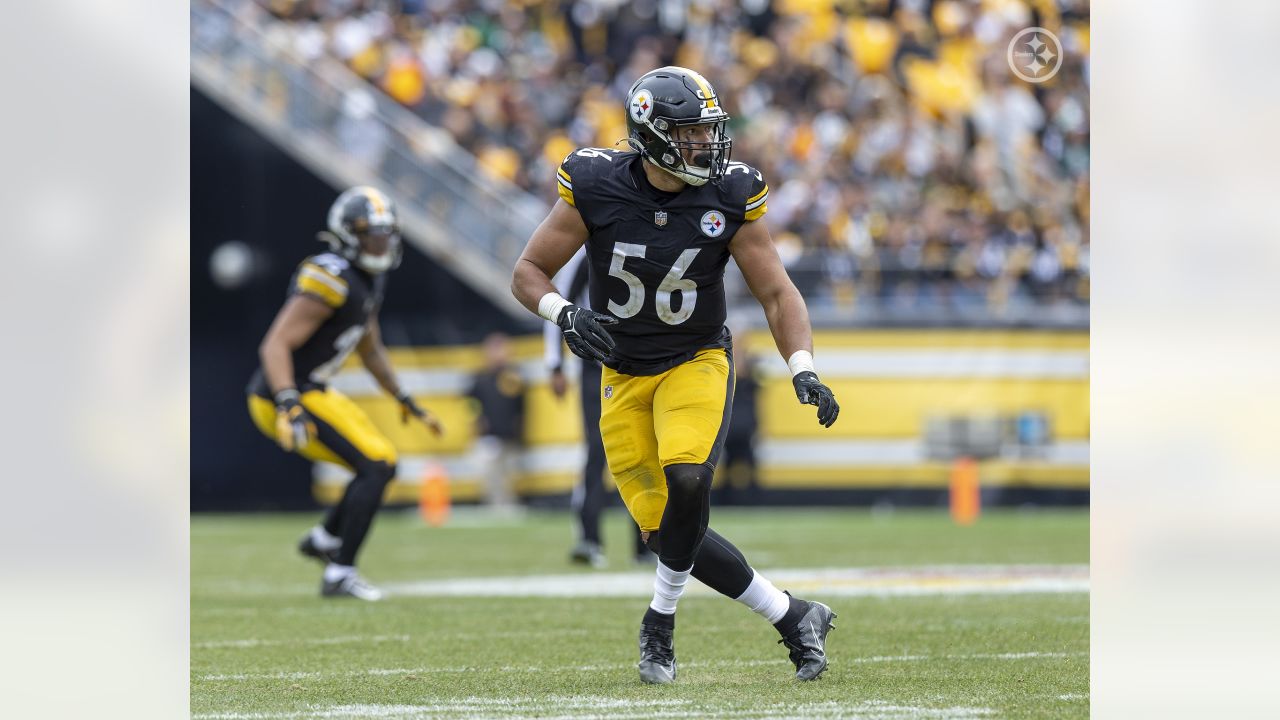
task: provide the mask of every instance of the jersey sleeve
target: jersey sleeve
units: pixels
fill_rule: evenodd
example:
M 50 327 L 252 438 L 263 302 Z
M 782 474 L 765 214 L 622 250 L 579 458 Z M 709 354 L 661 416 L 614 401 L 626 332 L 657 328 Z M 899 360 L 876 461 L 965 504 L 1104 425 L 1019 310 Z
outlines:
M 560 198 L 570 205 L 576 207 L 576 203 L 573 192 L 571 162 L 574 156 L 572 153 L 562 162 L 557 171 L 557 188 Z
M 721 182 L 722 192 L 722 200 L 725 204 L 727 214 L 743 222 L 749 222 L 759 219 L 767 212 L 768 186 L 759 170 L 740 162 L 732 162 L 729 166 Z
M 309 294 L 319 299 L 331 308 L 340 308 L 346 302 L 349 292 L 348 282 L 342 277 L 342 268 L 325 262 L 323 256 L 313 258 L 309 258 L 302 263 L 295 274 L 291 292 Z
M 604 148 L 579 148 L 567 156 L 557 170 L 557 188 L 560 198 L 583 214 L 585 220 L 592 209 L 592 199 L 597 186 L 601 180 L 607 176 L 620 152 Z
M 747 196 L 744 202 L 744 220 L 749 221 L 757 220 L 767 212 L 767 203 L 769 188 L 762 175 L 758 170 L 751 169 L 750 180 L 746 192 Z

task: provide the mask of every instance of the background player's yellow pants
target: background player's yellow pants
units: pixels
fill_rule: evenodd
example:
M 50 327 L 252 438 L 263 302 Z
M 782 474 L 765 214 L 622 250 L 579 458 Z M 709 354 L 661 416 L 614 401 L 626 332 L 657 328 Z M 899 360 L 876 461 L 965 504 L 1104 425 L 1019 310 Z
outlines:
M 642 531 L 658 530 L 667 499 L 667 489 L 663 467 L 674 464 L 715 463 L 728 427 L 734 378 L 731 357 L 726 349 L 708 349 L 700 352 L 692 359 L 661 374 L 650 376 L 631 376 L 604 367 L 601 383 L 601 433 L 609 466 L 622 499 Z
M 393 466 L 397 461 L 397 453 L 391 442 L 376 427 L 364 412 L 352 401 L 340 392 L 331 388 L 323 390 L 310 390 L 301 394 L 300 402 L 315 420 L 318 426 L 324 425 L 336 435 L 335 441 L 328 444 L 340 445 L 344 440 L 346 447 L 330 447 L 317 436 L 297 453 L 313 461 L 324 461 L 340 465 L 355 471 L 358 458 L 348 456 L 355 452 L 372 461 L 380 461 Z M 252 395 L 248 399 L 249 411 L 254 423 L 262 433 L 274 441 L 276 437 L 276 411 L 273 401 Z M 322 431 L 321 436 L 335 437 Z

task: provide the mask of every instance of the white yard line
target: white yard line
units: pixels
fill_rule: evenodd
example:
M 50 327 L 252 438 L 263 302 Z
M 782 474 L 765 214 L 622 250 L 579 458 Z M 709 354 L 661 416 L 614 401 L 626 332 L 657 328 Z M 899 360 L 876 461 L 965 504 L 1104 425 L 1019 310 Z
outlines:
M 521 673 L 598 672 L 625 670 L 634 668 L 634 663 L 607 663 L 601 664 L 549 666 L 506 666 L 374 668 L 336 672 L 302 671 L 261 673 L 209 674 L 196 676 L 195 680 L 209 682 L 239 682 L 257 680 L 293 680 L 329 677 L 344 677 L 481 673 Z M 839 663 L 862 664 L 912 662 L 935 660 L 957 661 L 994 660 L 1058 659 L 1089 656 L 1087 651 L 1070 652 L 1023 652 L 935 655 L 870 656 L 840 659 Z M 731 668 L 736 667 L 783 666 L 789 664 L 785 658 L 764 660 L 718 660 L 681 662 L 681 668 Z
M 772 569 L 762 572 L 777 585 L 784 585 L 796 592 L 842 597 L 931 595 L 1058 593 L 1087 593 L 1089 589 L 1088 565 L 1002 565 L 998 566 L 946 566 L 851 568 Z M 453 596 L 512 597 L 644 597 L 652 594 L 652 574 L 644 572 L 466 578 L 394 583 L 382 585 L 389 595 L 427 597 Z M 699 584 L 690 584 L 688 593 L 712 594 L 711 590 Z
M 932 708 L 873 700 L 851 703 L 833 701 L 802 703 L 777 703 L 745 710 L 716 709 L 689 700 L 636 700 L 553 696 L 542 698 L 469 698 L 412 705 L 401 704 L 387 705 L 364 704 L 319 706 L 297 711 L 202 713 L 192 715 L 193 720 L 249 720 L 364 719 L 408 720 L 434 718 L 539 718 L 543 720 L 642 720 L 646 718 L 720 717 L 739 719 L 785 717 L 801 720 L 827 720 L 837 718 L 860 720 L 914 720 L 922 718 L 981 718 L 995 715 L 991 708 L 965 707 Z
M 366 643 L 408 642 L 412 639 L 409 635 L 353 635 L 316 638 L 303 638 L 280 640 L 268 640 L 255 638 L 196 642 L 190 645 L 194 649 L 253 648 L 271 646 L 288 645 L 315 646 Z

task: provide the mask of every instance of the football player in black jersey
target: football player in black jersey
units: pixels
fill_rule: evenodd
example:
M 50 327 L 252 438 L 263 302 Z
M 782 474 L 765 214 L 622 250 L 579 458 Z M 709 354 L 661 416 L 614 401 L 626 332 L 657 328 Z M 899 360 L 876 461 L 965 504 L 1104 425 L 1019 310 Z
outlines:
M 630 152 L 585 147 L 570 154 L 558 171 L 559 200 L 530 240 L 513 273 L 513 294 L 526 308 L 559 325 L 574 353 L 603 363 L 600 426 L 609 466 L 629 511 L 659 556 L 653 600 L 641 623 L 639 671 L 644 682 L 667 683 L 676 677 L 673 637 L 675 606 L 690 576 L 751 608 L 776 626 L 802 681 L 814 679 L 827 667 L 825 640 L 835 614 L 824 604 L 790 597 L 753 570 L 736 547 L 708 527 L 710 482 L 727 429 L 734 380 L 723 285 L 725 265 L 732 256 L 763 307 L 777 347 L 790 366 L 798 401 L 816 405 L 818 422 L 829 428 L 839 413 L 833 394 L 814 373 L 811 330 L 805 303 L 784 270 L 762 217 L 767 210 L 768 188 L 759 170 L 730 160 L 731 142 L 724 129 L 728 118 L 715 91 L 700 74 L 682 67 L 664 67 L 645 74 L 631 87 L 626 102 Z M 585 242 L 589 264 L 591 310 L 571 303 L 556 293 L 550 279 Z
M 397 456 L 393 445 L 351 400 L 326 384 L 354 349 L 381 387 L 401 403 L 403 422 L 415 417 L 438 437 L 443 431 L 441 424 L 400 388 L 381 340 L 377 314 L 384 292 L 387 272 L 398 265 L 401 251 L 395 207 L 383 193 L 371 187 L 354 187 L 342 193 L 329 210 L 328 231 L 320 235 L 332 251 L 305 258 L 292 278 L 288 298 L 259 346 L 261 366 L 249 384 L 249 412 L 256 426 L 285 449 L 314 461 L 326 461 L 347 467 L 355 473 L 339 503 L 299 543 L 300 552 L 325 562 L 321 591 L 323 597 L 354 597 L 366 600 L 379 600 L 382 594 L 356 574 L 356 557 L 382 499 L 384 488 L 395 476 Z

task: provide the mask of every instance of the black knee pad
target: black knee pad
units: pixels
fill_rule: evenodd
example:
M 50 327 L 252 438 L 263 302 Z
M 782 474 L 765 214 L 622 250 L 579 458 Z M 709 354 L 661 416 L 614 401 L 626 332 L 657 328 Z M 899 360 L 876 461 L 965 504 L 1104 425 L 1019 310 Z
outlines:
M 377 462 L 373 464 L 375 467 L 373 475 L 384 488 L 389 482 L 395 478 L 397 471 L 397 463 Z
M 357 469 L 356 476 L 352 479 L 349 493 L 358 497 L 367 502 L 380 502 L 384 489 L 395 476 L 397 465 L 380 461 L 371 461 L 361 464 Z
M 705 464 L 677 464 L 666 466 L 664 470 L 667 484 L 669 503 L 673 497 L 679 502 L 687 503 L 696 501 L 703 495 L 709 492 L 712 476 L 712 468 Z
M 660 554 L 661 550 L 660 535 L 659 531 L 650 531 L 645 542 L 646 546 L 655 554 Z

